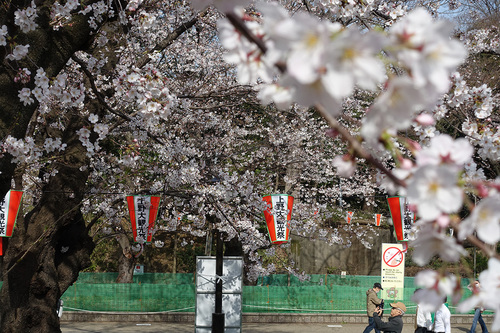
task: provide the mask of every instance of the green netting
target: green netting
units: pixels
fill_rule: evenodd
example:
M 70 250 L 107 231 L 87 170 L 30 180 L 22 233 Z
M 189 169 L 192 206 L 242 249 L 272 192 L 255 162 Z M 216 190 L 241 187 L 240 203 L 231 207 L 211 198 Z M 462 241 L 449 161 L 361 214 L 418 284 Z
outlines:
M 165 284 L 193 284 L 195 276 L 193 273 L 145 273 L 143 274 L 138 274 L 133 276 L 133 282 L 136 283 Z M 80 273 L 78 279 L 78 283 L 102 284 L 111 283 L 115 283 L 119 273 L 113 272 L 109 273 Z
M 195 291 L 194 284 L 185 284 L 181 285 L 171 284 L 156 284 L 144 283 L 120 284 L 76 283 L 63 294 L 64 310 L 110 311 L 154 312 L 169 311 L 175 311 L 179 312 L 188 311 L 194 311 L 194 299 Z
M 129 284 L 115 284 L 117 273 L 81 273 L 77 282 L 68 289 L 62 297 L 65 311 L 85 310 L 90 311 L 157 312 L 194 312 L 196 304 L 195 297 L 194 274 L 145 273 L 134 277 L 134 282 Z M 270 312 L 323 313 L 355 313 L 364 314 L 366 306 L 366 292 L 376 282 L 380 282 L 380 277 L 370 276 L 310 275 L 310 279 L 302 282 L 294 276 L 283 274 L 258 278 L 256 286 L 244 286 L 242 295 L 243 307 L 243 312 Z M 414 313 L 416 304 L 411 301 L 411 297 L 415 289 L 413 277 L 406 277 L 403 295 L 398 296 L 397 300 L 403 301 L 407 307 L 409 313 Z M 464 287 L 464 298 L 470 296 L 471 292 Z M 461 283 L 463 287 L 469 284 L 469 279 L 462 279 Z M 456 313 L 455 308 L 450 306 L 451 313 Z M 378 296 L 384 298 L 383 290 Z
M 134 283 L 128 284 L 118 284 L 114 282 L 117 278 L 117 273 L 82 273 L 76 283 L 67 290 L 63 297 L 65 310 L 155 312 L 194 312 L 196 303 L 195 299 L 194 274 L 172 274 L 148 273 L 134 277 Z M 256 286 L 244 286 L 242 295 L 243 305 L 243 312 L 352 313 L 364 314 L 366 310 L 366 292 L 376 282 L 380 282 L 380 277 L 372 276 L 310 275 L 310 279 L 302 282 L 294 276 L 283 274 L 258 278 Z M 415 313 L 415 304 L 410 300 L 415 289 L 413 277 L 406 277 L 403 295 L 398 295 L 397 300 L 401 300 L 407 305 L 408 313 Z M 464 287 L 469 283 L 468 279 L 462 279 L 461 283 Z M 464 297 L 468 297 L 471 293 L 466 288 Z M 455 309 L 450 306 L 451 311 L 455 314 Z M 384 298 L 383 292 L 378 295 Z

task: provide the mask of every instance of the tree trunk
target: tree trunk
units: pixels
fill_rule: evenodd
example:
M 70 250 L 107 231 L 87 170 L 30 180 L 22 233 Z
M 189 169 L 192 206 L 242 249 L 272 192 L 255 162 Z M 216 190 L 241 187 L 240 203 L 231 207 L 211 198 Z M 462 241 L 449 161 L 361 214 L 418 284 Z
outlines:
M 58 168 L 58 174 L 51 178 L 48 184 L 44 187 L 40 200 L 33 210 L 25 216 L 19 214 L 17 225 L 7 247 L 3 263 L 4 281 L 0 296 L 1 306 L 1 333 L 42 332 L 46 333 L 61 332 L 56 309 L 57 302 L 70 285 L 76 281 L 80 270 L 90 265 L 90 255 L 94 247 L 93 241 L 88 234 L 80 208 L 89 171 L 80 171 L 80 167 L 88 163 L 85 152 L 75 132 L 84 125 L 76 116 L 70 123 L 62 140 L 68 144 L 65 155 Z
M 130 242 L 126 234 L 119 234 L 117 237 L 118 242 L 122 250 L 122 253 L 119 258 L 118 263 L 118 276 L 116 282 L 119 283 L 133 283 L 133 276 L 136 260 L 131 251 Z
M 174 241 L 173 258 L 173 268 L 172 273 L 176 274 L 177 272 L 177 249 L 178 241 L 177 232 L 174 232 Z

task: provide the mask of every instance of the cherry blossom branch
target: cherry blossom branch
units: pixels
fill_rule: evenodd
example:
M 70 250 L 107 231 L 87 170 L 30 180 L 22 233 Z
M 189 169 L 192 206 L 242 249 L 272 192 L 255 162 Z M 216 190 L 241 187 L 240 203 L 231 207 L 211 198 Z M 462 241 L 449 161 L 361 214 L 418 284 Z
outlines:
M 179 26 L 164 39 L 157 44 L 149 53 L 156 52 L 161 52 L 169 46 L 180 36 L 186 31 L 196 24 L 200 18 L 206 15 L 209 9 L 205 9 L 205 10 L 201 12 L 196 16 L 187 22 L 183 23 Z M 141 68 L 151 61 L 151 57 L 147 54 L 141 58 L 136 64 L 136 68 Z
M 261 51 L 262 53 L 266 53 L 267 51 L 267 47 L 263 41 L 263 40 L 254 35 L 237 14 L 230 12 L 225 14 L 227 18 L 240 33 L 250 41 L 256 45 Z
M 79 64 L 82 70 L 89 80 L 90 85 L 92 90 L 96 96 L 98 100 L 105 108 L 107 110 L 113 114 L 127 121 L 134 121 L 131 117 L 124 113 L 116 110 L 111 107 L 105 100 L 102 94 L 98 89 L 95 83 L 92 73 L 86 68 L 86 64 L 76 56 L 71 56 L 72 60 Z M 144 130 L 150 138 L 156 142 L 161 145 L 165 144 L 160 138 L 149 131 L 148 130 Z
M 385 174 L 397 185 L 402 187 L 406 187 L 406 183 L 402 180 L 398 178 L 377 159 L 375 158 L 363 148 L 360 142 L 348 132 L 348 130 L 338 123 L 335 117 L 334 117 L 321 105 L 318 104 L 314 106 L 320 113 L 327 122 L 331 128 L 338 132 L 341 136 L 349 145 L 355 152 L 356 156 L 364 159 Z
M 241 233 L 241 232 L 230 220 L 221 208 L 213 198 L 213 197 L 210 196 L 209 199 L 216 209 L 222 214 L 224 218 L 229 224 L 237 233 L 239 236 Z M 254 237 L 254 238 L 262 244 L 265 245 L 267 245 L 262 239 Z M 250 237 L 252 237 L 254 236 L 250 235 Z
M 385 174 L 397 185 L 402 187 L 406 187 L 406 183 L 402 180 L 398 178 L 377 159 L 370 154 L 362 147 L 360 142 L 355 138 L 341 125 L 338 122 L 330 113 L 326 111 L 324 107 L 320 105 L 315 105 L 316 108 L 327 122 L 331 128 L 337 131 L 351 147 L 355 152 L 357 156 L 364 159 Z M 234 13 L 226 13 L 227 18 L 238 31 L 250 41 L 256 45 L 261 50 L 262 54 L 267 52 L 267 47 L 264 43 L 263 40 L 254 35 L 245 24 L 241 18 Z M 276 65 L 281 72 L 286 72 L 286 66 L 280 63 Z
M 467 240 L 472 244 L 479 249 L 489 257 L 492 258 L 496 258 L 500 261 L 500 253 L 496 253 L 495 249 L 488 247 L 486 243 L 485 243 L 479 239 L 474 235 L 468 235 Z M 450 223 L 452 227 L 457 234 L 460 228 L 460 222 L 456 220 L 451 220 Z

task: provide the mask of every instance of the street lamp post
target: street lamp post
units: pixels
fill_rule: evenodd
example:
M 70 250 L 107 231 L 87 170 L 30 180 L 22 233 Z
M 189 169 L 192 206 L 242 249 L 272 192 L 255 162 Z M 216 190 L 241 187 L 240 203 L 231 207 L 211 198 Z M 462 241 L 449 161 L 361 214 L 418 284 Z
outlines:
M 222 300 L 223 292 L 222 294 L 223 284 L 222 278 L 223 274 L 223 247 L 222 236 L 219 230 L 215 230 L 215 237 L 217 242 L 216 247 L 216 275 L 215 298 L 215 311 L 212 315 L 212 333 L 224 333 L 225 319 L 225 315 L 222 311 Z

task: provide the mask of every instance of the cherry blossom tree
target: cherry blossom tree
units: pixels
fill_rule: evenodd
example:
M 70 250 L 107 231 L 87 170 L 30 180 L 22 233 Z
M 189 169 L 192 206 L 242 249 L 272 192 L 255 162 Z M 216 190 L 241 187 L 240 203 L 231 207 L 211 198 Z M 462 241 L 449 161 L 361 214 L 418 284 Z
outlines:
M 25 202 L 30 211 L 20 218 L 3 260 L 2 332 L 28 331 L 33 327 L 48 333 L 60 331 L 55 309 L 57 300 L 87 264 L 94 244 L 88 234 L 118 235 L 129 267 L 144 244 L 131 245 L 123 224 L 126 219 L 124 196 L 128 194 L 160 194 L 163 200 L 157 230 L 180 230 L 202 237 L 215 228 L 223 232 L 226 241 L 237 240 L 245 254 L 249 279 L 274 271 L 272 265 L 264 267 L 257 250 L 265 247 L 269 256 L 274 252 L 261 228 L 262 195 L 279 190 L 297 196 L 292 232 L 301 235 L 317 234 L 328 243 L 344 242 L 337 230 L 323 229 L 320 222 L 332 214 L 341 190 L 353 195 L 372 194 L 378 185 L 388 193 L 407 195 L 419 217 L 414 246 L 414 261 L 424 266 L 435 254 L 454 262 L 464 254 L 462 242 L 466 238 L 485 251 L 499 241 L 498 182 L 493 171 L 498 160 L 497 92 L 487 86 L 477 86 L 456 71 L 468 57 L 482 51 L 498 53 L 497 30 L 463 32 L 461 41 L 454 37 L 449 23 L 437 20 L 441 3 L 429 1 L 411 3 L 411 8 L 400 2 L 282 1 L 258 2 L 221 0 L 167 2 L 162 1 L 12 2 L 0 9 L 0 39 L 2 63 L 0 73 L 2 146 L 0 196 L 12 186 L 30 191 Z M 417 280 L 428 289 L 423 302 L 431 307 L 447 293 L 457 299 L 456 277 L 441 272 L 423 272 Z M 498 310 L 498 297 L 477 293 L 461 306 L 462 310 L 479 303 Z M 482 278 L 495 279 L 498 255 L 488 253 L 492 258 Z M 463 206 L 471 213 L 462 221 Z M 447 232 L 450 226 L 458 230 L 452 237 Z
M 407 196 L 419 218 L 414 245 L 414 260 L 421 265 L 428 263 L 432 256 L 438 255 L 447 261 L 457 261 L 465 252 L 461 243 L 466 237 L 490 255 L 490 268 L 480 275 L 486 279 L 496 279 L 498 255 L 488 245 L 495 245 L 500 239 L 499 216 L 492 207 L 492 201 L 498 200 L 498 181 L 488 181 L 473 159 L 474 147 L 478 148 L 476 157 L 497 162 L 498 124 L 489 118 L 496 105 L 491 92 L 486 86 L 469 90 L 460 98 L 461 91 L 452 86 L 449 78 L 468 55 L 464 46 L 449 37 L 452 32 L 446 23 L 435 21 L 429 13 L 421 8 L 416 8 L 399 21 L 393 23 L 383 34 L 371 29 L 366 21 L 362 30 L 317 20 L 310 15 L 301 13 L 291 15 L 281 6 L 262 3 L 256 6 L 263 18 L 255 19 L 240 9 L 227 14 L 227 20 L 219 23 L 221 42 L 230 52 L 226 60 L 237 63 L 240 83 L 258 83 L 261 88 L 263 102 L 275 101 L 281 105 L 294 102 L 306 107 L 314 106 L 335 130 L 348 141 L 355 157 L 362 157 L 381 170 L 396 187 L 387 189 Z M 428 112 L 437 113 L 437 119 L 446 116 L 446 106 L 474 110 L 474 120 L 467 118 L 462 125 L 461 134 L 468 137 L 455 139 L 431 129 L 423 136 L 421 146 L 399 137 L 397 131 L 407 130 L 415 120 L 419 127 L 433 124 Z M 336 119 L 343 111 L 342 104 L 344 99 L 351 95 L 355 86 L 380 93 L 367 111 L 358 140 L 342 128 Z M 418 301 L 435 310 L 442 296 L 450 295 L 456 304 L 461 294 L 457 279 L 447 273 L 423 272 L 416 281 L 429 289 Z M 389 170 L 379 163 L 372 153 L 383 147 L 398 157 L 396 168 Z M 472 302 L 463 302 L 460 308 L 467 311 L 472 303 L 499 310 L 499 302 L 493 298 L 483 294 L 474 296 Z M 484 198 L 475 208 L 467 197 L 471 193 Z M 460 212 L 464 204 L 473 212 L 461 223 Z M 406 142 L 409 151 L 399 153 L 400 149 L 394 145 L 394 140 Z M 457 236 L 450 236 L 445 232 L 450 226 L 458 230 Z M 495 52 L 499 48 L 494 35 L 489 46 Z M 229 2 L 221 1 L 214 4 L 225 11 Z M 341 9 L 359 10 L 356 4 L 343 5 Z M 490 123 L 480 129 L 477 123 L 486 118 Z M 492 329 L 500 328 L 497 315 Z
M 286 184 L 300 183 L 297 179 L 285 180 L 290 165 L 301 164 L 304 171 L 323 163 L 325 176 L 334 174 L 331 166 L 314 149 L 321 146 L 325 156 L 333 157 L 336 146 L 327 137 L 312 145 L 310 137 L 323 137 L 326 126 L 313 111 L 307 114 L 297 110 L 276 116 L 273 111 L 256 104 L 252 88 L 235 83 L 232 68 L 222 61 L 212 22 L 221 16 L 216 12 L 205 22 L 199 20 L 207 12 L 195 13 L 185 6 L 165 8 L 177 14 L 156 20 L 147 11 L 141 12 L 139 20 L 132 18 L 137 10 L 130 7 L 130 27 L 120 28 L 112 11 L 104 20 L 102 3 L 90 4 L 84 11 L 76 4 L 54 4 L 54 12 L 45 14 L 49 23 L 47 33 L 55 31 L 67 34 L 67 29 L 75 26 L 74 19 L 81 19 L 87 30 L 87 40 L 74 47 L 61 62 L 57 71 L 51 72 L 33 61 L 39 58 L 48 61 L 49 57 L 26 52 L 28 44 L 17 50 L 20 39 L 14 29 L 23 30 L 26 39 L 39 30 L 41 17 L 34 4 L 11 14 L 31 21 L 1 28 L 6 48 L 5 79 L 5 98 L 13 98 L 17 109 L 25 110 L 24 128 L 19 121 L 5 127 L 3 146 L 6 167 L 1 170 L 7 185 L 30 190 L 25 205 L 36 207 L 17 223 L 23 226 L 9 243 L 4 260 L 4 301 L 2 322 L 6 331 L 23 331 L 34 325 L 44 331 L 58 331 L 58 320 L 53 311 L 59 297 L 88 263 L 93 245 L 87 234 L 94 228 L 119 233 L 124 214 L 123 199 L 127 193 L 154 192 L 165 196 L 162 218 L 168 222 L 161 228 L 179 228 L 179 221 L 188 221 L 181 228 L 196 235 L 205 235 L 207 227 L 207 216 L 217 216 L 218 228 L 227 232 L 227 241 L 235 237 L 248 240 L 245 249 L 255 266 L 254 275 L 264 271 L 254 250 L 269 243 L 259 230 L 254 216 L 263 209 L 260 196 Z M 124 258 L 135 257 L 122 234 Z M 316 188 L 310 195 L 310 206 L 318 194 Z M 115 33 L 117 28 L 126 30 L 127 36 Z M 147 29 L 154 38 L 143 38 Z M 105 225 L 98 225 L 99 219 L 106 219 Z M 171 24 L 172 28 L 165 32 L 165 24 Z M 6 122 L 13 119 L 4 112 Z M 11 128 L 19 125 L 19 134 Z M 270 125 L 261 129 L 260 122 Z M 276 167 L 269 168 L 270 160 Z

